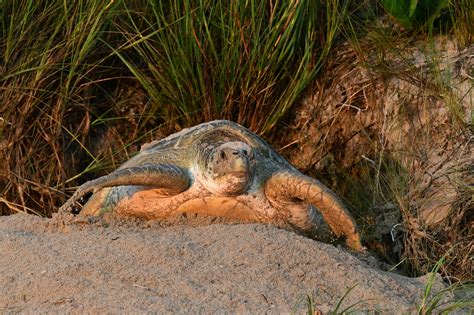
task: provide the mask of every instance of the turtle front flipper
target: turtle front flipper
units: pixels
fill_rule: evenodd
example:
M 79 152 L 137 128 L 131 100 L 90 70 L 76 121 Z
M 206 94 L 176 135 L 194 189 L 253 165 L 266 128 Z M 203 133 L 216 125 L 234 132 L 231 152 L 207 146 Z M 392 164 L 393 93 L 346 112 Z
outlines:
M 298 227 L 303 230 L 307 230 L 314 226 L 315 222 L 310 212 L 310 207 L 291 207 L 296 203 L 304 203 L 314 205 L 320 212 L 326 222 L 337 236 L 345 235 L 346 239 L 346 243 L 349 247 L 359 251 L 363 249 L 359 233 L 355 221 L 339 199 L 331 190 L 318 181 L 314 179 L 301 174 L 286 172 L 281 172 L 273 175 L 268 179 L 265 185 L 265 193 L 274 207 L 281 208 L 287 205 L 290 212 L 290 223 Z
M 108 187 L 136 185 L 143 186 L 148 186 L 157 188 L 161 188 L 163 195 L 175 195 L 187 189 L 190 183 L 190 179 L 185 170 L 177 166 L 169 164 L 160 163 L 158 164 L 146 164 L 139 166 L 125 168 L 117 170 L 108 175 L 87 182 L 80 186 L 69 200 L 60 207 L 59 212 L 62 213 L 69 212 L 80 198 L 91 192 L 96 192 L 104 188 Z

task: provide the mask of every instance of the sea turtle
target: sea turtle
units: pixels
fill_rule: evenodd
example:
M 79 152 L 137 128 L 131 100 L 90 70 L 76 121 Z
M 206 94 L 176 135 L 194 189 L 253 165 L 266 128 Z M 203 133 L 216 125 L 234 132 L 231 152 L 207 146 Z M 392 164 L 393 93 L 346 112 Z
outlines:
M 99 215 L 111 210 L 120 215 L 139 217 L 147 219 L 163 219 L 179 213 L 191 212 L 281 225 L 308 232 L 316 228 L 317 222 L 316 208 L 334 233 L 338 236 L 345 236 L 347 245 L 356 250 L 362 250 L 360 237 L 355 221 L 335 194 L 328 188 L 316 180 L 304 175 L 277 153 L 261 138 L 239 124 L 224 120 L 216 120 L 185 129 L 160 140 L 143 145 L 139 153 L 110 174 L 82 184 L 69 200 L 60 208 L 60 212 L 68 212 L 80 198 L 90 192 L 94 193 L 81 211 L 81 215 Z

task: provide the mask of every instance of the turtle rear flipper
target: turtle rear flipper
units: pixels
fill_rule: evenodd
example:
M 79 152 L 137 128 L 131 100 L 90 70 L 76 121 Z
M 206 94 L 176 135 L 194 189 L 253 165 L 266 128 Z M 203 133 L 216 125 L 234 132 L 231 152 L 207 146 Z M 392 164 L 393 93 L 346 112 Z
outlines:
M 146 164 L 139 166 L 125 168 L 116 170 L 110 174 L 87 182 L 80 186 L 69 200 L 60 207 L 59 212 L 62 213 L 69 212 L 76 202 L 82 197 L 91 192 L 96 192 L 106 187 L 127 186 L 135 185 L 156 187 L 162 189 L 163 195 L 175 195 L 187 189 L 190 184 L 190 180 L 185 170 L 177 166 L 169 164 L 160 163 L 156 164 Z
M 273 175 L 267 181 L 265 185 L 265 194 L 274 206 L 280 208 L 285 205 L 290 205 L 286 208 L 290 211 L 290 220 L 292 224 L 304 230 L 308 230 L 315 225 L 310 207 L 292 207 L 291 205 L 300 202 L 314 205 L 320 212 L 326 222 L 332 230 L 338 236 L 345 236 L 347 245 L 352 248 L 359 251 L 363 249 L 360 237 L 355 221 L 334 193 L 328 188 L 315 179 L 297 173 L 281 172 Z

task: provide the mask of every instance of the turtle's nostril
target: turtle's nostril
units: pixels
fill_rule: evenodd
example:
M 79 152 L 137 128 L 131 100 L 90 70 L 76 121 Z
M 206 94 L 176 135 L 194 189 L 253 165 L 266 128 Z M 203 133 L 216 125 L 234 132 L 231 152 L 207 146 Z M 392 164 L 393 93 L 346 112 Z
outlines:
M 225 159 L 224 160 L 226 159 L 226 155 L 224 151 L 221 151 L 220 155 L 221 159 Z
M 242 150 L 243 155 L 248 156 L 248 151 L 244 149 L 245 150 Z

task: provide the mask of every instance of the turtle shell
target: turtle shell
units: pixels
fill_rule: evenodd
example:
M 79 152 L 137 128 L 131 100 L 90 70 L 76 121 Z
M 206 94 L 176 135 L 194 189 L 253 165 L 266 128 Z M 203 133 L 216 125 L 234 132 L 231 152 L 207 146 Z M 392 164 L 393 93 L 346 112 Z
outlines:
M 168 163 L 187 168 L 191 167 L 199 151 L 211 146 L 216 147 L 226 142 L 237 141 L 241 141 L 246 143 L 253 148 L 256 154 L 256 159 L 257 165 L 263 161 L 267 166 L 269 162 L 276 168 L 295 170 L 293 166 L 271 148 L 264 140 L 247 129 L 233 122 L 225 120 L 216 120 L 192 127 L 184 129 L 163 139 L 144 144 L 137 155 L 123 164 L 120 168 L 126 168 L 132 166 L 139 166 L 144 164 L 161 163 Z

